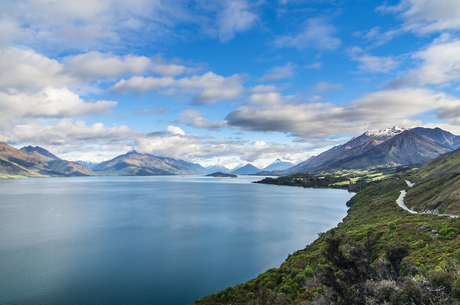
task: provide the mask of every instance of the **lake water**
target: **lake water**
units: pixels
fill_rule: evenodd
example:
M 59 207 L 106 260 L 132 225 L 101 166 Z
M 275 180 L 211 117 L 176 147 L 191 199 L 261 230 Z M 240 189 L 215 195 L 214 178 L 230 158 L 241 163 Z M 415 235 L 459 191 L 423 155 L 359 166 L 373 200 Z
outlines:
M 95 177 L 0 180 L 0 304 L 188 304 L 199 298 L 246 281 L 271 268 L 278 267 L 288 255 L 310 243 L 322 232 L 336 226 L 346 214 L 345 202 L 353 195 L 343 190 L 314 189 L 256 184 L 249 183 L 261 177 L 217 178 L 193 176 L 156 176 L 152 177 Z

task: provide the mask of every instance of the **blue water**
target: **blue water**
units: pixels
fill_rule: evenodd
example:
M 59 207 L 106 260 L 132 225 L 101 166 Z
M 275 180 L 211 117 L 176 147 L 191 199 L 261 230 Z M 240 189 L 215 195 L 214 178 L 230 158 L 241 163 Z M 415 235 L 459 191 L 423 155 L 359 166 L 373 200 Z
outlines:
M 0 180 L 0 304 L 188 304 L 199 298 L 246 281 L 271 268 L 279 266 L 288 255 L 310 243 L 322 232 L 336 226 L 346 214 L 345 202 L 352 196 L 348 192 L 339 190 L 311 189 L 255 184 L 250 184 L 258 177 L 218 178 L 191 176 L 163 176 L 159 177 L 95 177 Z

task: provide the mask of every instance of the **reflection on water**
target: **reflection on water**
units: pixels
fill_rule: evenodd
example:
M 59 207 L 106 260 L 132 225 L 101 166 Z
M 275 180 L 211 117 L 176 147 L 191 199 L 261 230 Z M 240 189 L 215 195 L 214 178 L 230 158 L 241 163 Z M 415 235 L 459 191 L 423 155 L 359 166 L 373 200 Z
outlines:
M 198 298 L 256 277 L 261 272 L 280 265 L 289 254 L 313 241 L 319 231 L 325 231 L 334 226 L 346 215 L 345 203 L 352 195 L 344 191 L 308 189 L 248 183 L 259 177 L 215 178 L 192 176 L 163 176 L 159 177 L 101 177 L 0 180 L 0 304 L 187 304 Z

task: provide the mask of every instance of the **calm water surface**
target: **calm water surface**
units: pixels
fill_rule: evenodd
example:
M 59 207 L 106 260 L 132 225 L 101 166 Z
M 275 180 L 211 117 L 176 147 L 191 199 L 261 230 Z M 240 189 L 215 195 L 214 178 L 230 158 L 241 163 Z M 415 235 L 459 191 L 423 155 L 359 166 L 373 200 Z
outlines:
M 345 202 L 352 196 L 347 191 L 294 188 L 249 183 L 261 177 L 217 178 L 190 176 L 162 176 L 158 177 L 97 177 L 0 180 L 0 304 L 188 304 L 201 297 L 248 280 L 269 269 L 280 265 L 289 254 L 304 247 L 315 239 L 318 233 L 336 226 L 346 214 Z

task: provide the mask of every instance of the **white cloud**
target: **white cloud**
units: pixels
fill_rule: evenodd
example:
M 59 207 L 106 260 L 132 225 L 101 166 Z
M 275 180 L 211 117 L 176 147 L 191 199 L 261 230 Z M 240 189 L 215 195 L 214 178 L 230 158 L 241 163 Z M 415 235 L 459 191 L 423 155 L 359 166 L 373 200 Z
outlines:
M 64 58 L 64 62 L 66 67 L 66 70 L 84 80 L 92 80 L 100 78 L 106 78 L 115 80 L 117 76 L 122 76 L 128 74 L 144 74 L 145 70 L 153 64 L 150 59 L 144 56 L 135 56 L 131 55 L 121 56 L 116 56 L 109 53 L 103 53 L 92 51 L 94 52 L 90 52 Z
M 246 102 L 246 104 L 251 105 L 269 105 L 280 104 L 284 101 L 280 93 L 276 92 L 270 92 L 268 93 L 256 93 L 252 94 Z
M 209 122 L 205 117 L 204 119 L 203 114 L 198 111 L 191 109 L 187 109 L 181 112 L 181 117 L 174 123 L 180 124 L 184 124 L 196 128 L 204 128 L 210 130 L 217 130 L 222 128 L 226 126 L 226 121 L 217 121 Z
M 441 38 L 435 41 L 426 48 L 413 54 L 412 58 L 423 62 L 416 68 L 411 70 L 404 76 L 390 83 L 389 86 L 412 85 L 426 85 L 430 84 L 439 85 L 448 85 L 451 83 L 455 83 L 460 81 L 460 40 L 449 40 L 447 36 L 441 36 Z
M 182 78 L 176 80 L 172 77 L 164 77 L 158 78 L 150 77 L 134 76 L 127 80 L 123 79 L 115 84 L 108 90 L 121 93 L 129 91 L 138 94 L 170 87 L 176 88 L 185 94 L 193 94 L 194 104 L 200 105 L 205 104 L 211 104 L 219 100 L 229 100 L 239 97 L 245 90 L 242 84 L 242 76 L 238 75 L 234 75 L 229 77 L 224 77 L 211 72 L 204 73 L 206 74 Z
M 212 72 L 208 72 L 199 76 L 193 76 L 177 80 L 173 85 L 186 91 L 191 89 L 190 93 L 195 94 L 194 103 L 199 105 L 213 103 L 219 100 L 228 100 L 238 98 L 244 91 L 242 84 L 242 76 L 236 74 L 229 77 L 223 77 Z
M 391 56 L 380 57 L 371 55 L 365 52 L 359 47 L 353 47 L 349 52 L 352 60 L 360 62 L 358 66 L 360 70 L 365 72 L 380 73 L 388 73 L 395 69 L 399 66 L 399 62 L 398 62 Z
M 398 5 L 394 6 L 383 5 L 377 9 L 378 11 L 396 13 L 404 20 L 403 29 L 417 33 L 422 34 L 445 31 L 446 30 L 460 30 L 460 2 L 457 0 L 444 0 L 440 1 L 430 0 L 402 0 Z
M 59 89 L 48 87 L 40 91 L 32 94 L 24 92 L 11 90 L 7 92 L 0 92 L 0 109 L 2 110 L 0 116 L 4 120 L 9 120 L 16 117 L 51 117 L 60 118 L 92 114 L 105 114 L 110 113 L 110 108 L 115 107 L 118 102 L 108 101 L 99 101 L 92 103 L 85 102 L 76 94 L 65 88 Z
M 219 38 L 221 42 L 226 42 L 234 38 L 236 32 L 242 32 L 249 29 L 258 21 L 258 17 L 251 9 L 245 0 L 234 0 L 230 1 L 226 1 L 224 5 L 224 9 L 219 12 L 217 22 L 219 30 Z
M 293 77 L 294 73 L 294 71 L 293 71 L 296 67 L 297 66 L 290 62 L 289 61 L 286 65 L 278 67 L 275 67 L 269 70 L 268 70 L 266 74 L 257 80 L 260 82 L 272 81 L 281 79 Z
M 156 78 L 150 76 L 148 77 L 138 76 L 134 76 L 127 80 L 123 79 L 119 81 L 108 89 L 111 91 L 118 92 L 122 93 L 128 91 L 135 94 L 139 94 L 160 89 L 160 88 L 165 87 L 172 85 L 176 81 L 172 77 L 168 77 Z
M 426 114 L 431 112 L 438 113 L 437 118 L 441 120 L 444 119 L 443 115 L 448 107 L 454 107 L 458 109 L 459 100 L 443 93 L 438 93 L 425 89 L 406 89 L 380 91 L 368 94 L 356 100 L 349 104 L 337 105 L 329 103 L 297 103 L 285 101 L 256 107 L 248 105 L 239 108 L 228 115 L 225 119 L 228 125 L 234 128 L 259 132 L 277 132 L 286 133 L 298 137 L 304 141 L 309 141 L 319 145 L 327 138 L 331 139 L 345 135 L 361 133 L 365 130 L 382 128 L 398 124 L 402 126 L 413 127 L 424 123 L 414 119 L 417 115 Z
M 41 55 L 30 49 L 24 50 L 18 48 L 10 47 L 0 49 L 0 88 L 16 88 L 37 89 L 49 86 L 58 87 L 65 87 L 73 84 L 77 81 L 65 72 L 65 66 L 57 61 Z
M 279 36 L 274 41 L 275 46 L 282 48 L 289 48 L 293 47 L 302 50 L 308 48 L 323 50 L 336 50 L 341 44 L 341 40 L 332 36 L 336 29 L 330 24 L 328 19 L 322 18 L 310 18 L 304 24 L 300 32 L 293 35 Z
M 342 84 L 340 83 L 334 83 L 336 84 L 329 82 L 318 82 L 318 83 L 314 85 L 311 89 L 317 91 L 323 92 L 324 91 L 333 90 L 342 89 Z

